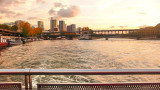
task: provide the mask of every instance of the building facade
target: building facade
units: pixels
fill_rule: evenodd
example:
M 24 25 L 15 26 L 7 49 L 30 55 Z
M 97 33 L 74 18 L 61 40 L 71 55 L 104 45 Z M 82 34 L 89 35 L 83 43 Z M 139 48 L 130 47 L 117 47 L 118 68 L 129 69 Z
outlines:
M 66 28 L 65 21 L 59 21 L 59 30 L 60 32 L 65 31 L 66 31 Z
M 76 26 L 77 25 L 73 24 L 71 26 L 71 32 L 75 32 L 76 30 Z
M 67 32 L 71 32 L 71 26 L 69 26 L 71 25 L 67 26 Z
M 42 28 L 42 32 L 44 29 L 44 25 L 43 21 L 38 21 L 38 28 Z
M 50 30 L 53 31 L 55 27 L 56 29 L 58 25 L 57 23 L 57 20 L 53 20 L 53 18 L 51 18 L 50 23 Z

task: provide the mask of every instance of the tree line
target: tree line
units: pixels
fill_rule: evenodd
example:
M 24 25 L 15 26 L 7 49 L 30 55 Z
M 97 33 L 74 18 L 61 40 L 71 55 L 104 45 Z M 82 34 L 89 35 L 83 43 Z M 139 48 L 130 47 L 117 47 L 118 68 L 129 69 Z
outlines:
M 4 24 L 0 24 L 0 28 L 9 30 L 13 31 L 17 31 L 18 29 L 19 28 L 15 25 L 11 26 Z
M 22 35 L 25 37 L 31 37 L 39 35 L 42 33 L 42 28 L 37 28 L 39 27 L 35 28 L 32 28 L 31 24 L 30 23 L 21 21 L 19 27 L 21 30 L 22 28 Z
M 27 22 L 21 21 L 19 21 L 21 22 L 17 25 L 10 26 L 5 24 L 0 24 L 0 28 L 8 30 L 15 31 L 20 30 L 22 35 L 24 36 L 22 37 L 30 37 L 40 35 L 42 32 L 42 28 L 37 28 L 39 27 L 35 28 L 32 28 L 31 24 Z
M 151 37 L 160 38 L 160 24 L 155 25 L 157 26 L 153 26 L 142 28 L 141 28 L 135 32 L 129 34 L 137 37 L 138 37 L 142 38 L 140 37 L 144 38 L 142 37 Z

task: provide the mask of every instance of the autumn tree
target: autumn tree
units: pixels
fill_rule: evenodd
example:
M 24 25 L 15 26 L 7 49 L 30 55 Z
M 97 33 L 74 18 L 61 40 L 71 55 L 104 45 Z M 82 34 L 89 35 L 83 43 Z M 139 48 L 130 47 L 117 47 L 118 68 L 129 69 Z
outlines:
M 153 26 L 142 28 L 135 32 L 131 33 L 131 35 L 134 35 L 140 37 L 156 37 L 160 38 L 160 24 L 155 25 L 157 26 Z
M 93 30 L 88 27 L 84 27 L 83 26 L 82 31 L 87 30 Z
M 17 31 L 18 29 L 19 28 L 15 25 L 14 24 L 11 28 L 12 31 Z
M 25 37 L 27 37 L 31 36 L 30 33 L 32 29 L 30 24 L 27 22 L 25 23 L 24 23 L 22 31 L 22 35 Z
M 34 33 L 32 34 L 36 35 L 40 35 L 42 32 L 42 28 L 34 28 Z
M 5 24 L 0 24 L 0 28 L 7 29 L 8 30 L 17 31 L 19 28 L 22 32 L 22 35 L 25 37 L 30 37 L 40 35 L 42 32 L 42 28 L 33 28 L 35 29 L 32 28 L 30 23 L 22 21 L 18 21 L 20 22 L 16 22 L 15 25 L 11 26 L 9 26 Z
M 18 30 L 22 31 L 24 27 L 24 24 L 27 22 L 23 21 L 16 21 L 15 23 L 18 28 Z

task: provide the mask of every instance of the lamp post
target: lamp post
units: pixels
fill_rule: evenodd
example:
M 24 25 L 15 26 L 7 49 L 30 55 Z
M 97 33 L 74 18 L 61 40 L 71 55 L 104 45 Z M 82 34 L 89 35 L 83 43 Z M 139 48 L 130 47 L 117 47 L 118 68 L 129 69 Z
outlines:
M 2 34 L 0 34 L 0 44 L 1 42 L 1 38 Z

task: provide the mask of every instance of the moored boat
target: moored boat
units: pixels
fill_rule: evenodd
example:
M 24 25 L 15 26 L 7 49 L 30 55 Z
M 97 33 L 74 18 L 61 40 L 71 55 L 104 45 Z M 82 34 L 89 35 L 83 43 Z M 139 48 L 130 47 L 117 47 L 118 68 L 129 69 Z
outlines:
M 0 48 L 3 47 L 7 47 L 8 45 L 7 40 L 4 38 L 0 38 Z
M 4 47 L 8 46 L 8 43 L 6 42 L 2 42 L 1 44 L 0 42 L 0 47 Z
M 9 42 L 11 46 L 13 45 L 17 45 L 22 44 L 22 41 L 20 40 L 10 40 Z

